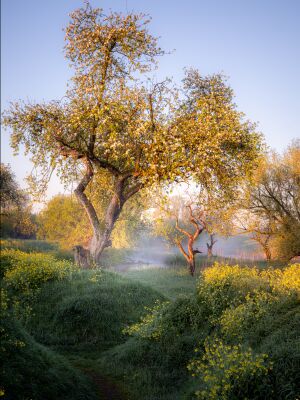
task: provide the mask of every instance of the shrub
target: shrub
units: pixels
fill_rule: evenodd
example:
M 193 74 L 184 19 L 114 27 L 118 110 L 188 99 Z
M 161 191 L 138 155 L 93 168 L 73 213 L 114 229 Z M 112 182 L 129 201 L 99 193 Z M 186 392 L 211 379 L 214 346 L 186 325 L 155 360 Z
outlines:
M 262 272 L 262 276 L 265 277 L 267 276 L 270 282 L 271 288 L 272 286 L 273 291 L 282 293 L 284 294 L 294 292 L 298 293 L 298 297 L 300 294 L 300 263 L 290 265 L 283 269 L 269 269 Z
M 262 271 L 254 267 L 246 267 L 223 265 L 216 263 L 212 267 L 204 271 L 198 285 L 198 296 L 201 302 L 206 305 L 211 316 L 211 320 L 216 322 L 223 312 L 228 308 L 237 307 L 260 292 L 277 294 L 280 293 L 290 294 L 294 292 L 299 292 L 300 286 L 299 284 L 300 264 L 291 265 L 282 270 L 270 268 Z
M 254 291 L 252 294 L 248 293 L 245 297 L 245 302 L 233 308 L 229 307 L 222 313 L 219 321 L 222 335 L 226 337 L 229 340 L 243 339 L 245 334 L 249 333 L 249 331 L 253 330 L 253 326 L 267 314 L 272 308 L 276 302 L 280 302 L 281 299 L 269 293 L 261 291 Z
M 28 294 L 35 291 L 40 288 L 43 283 L 53 280 L 60 280 L 65 278 L 78 269 L 76 266 L 68 261 L 58 261 L 53 256 L 40 253 L 24 253 L 18 250 L 3 250 L 3 254 L 1 256 L 4 267 L 4 282 L 7 287 L 12 289 L 17 292 Z
M 140 322 L 127 327 L 123 329 L 123 333 L 135 336 L 138 336 L 145 339 L 151 339 L 158 340 L 161 336 L 163 332 L 163 315 L 169 303 L 170 302 L 162 302 L 156 301 L 156 304 L 152 307 L 144 307 L 149 313 L 141 318 Z
M 188 369 L 194 377 L 198 377 L 200 381 L 200 390 L 196 390 L 196 398 L 203 400 L 236 400 L 249 398 L 254 399 L 260 394 L 262 387 L 265 383 L 263 378 L 266 376 L 272 367 L 271 363 L 267 361 L 267 354 L 254 354 L 250 348 L 244 350 L 241 345 L 230 346 L 225 344 L 218 339 L 211 343 L 205 342 L 205 353 L 201 358 L 192 360 L 188 365 Z
M 196 332 L 202 329 L 205 331 L 202 324 L 206 322 L 203 313 L 203 308 L 194 296 L 188 297 L 180 297 L 173 302 L 161 302 L 157 301 L 154 307 L 145 309 L 149 312 L 139 320 L 139 322 L 124 329 L 124 333 L 145 339 L 162 340 L 168 342 L 175 337 L 192 335 Z

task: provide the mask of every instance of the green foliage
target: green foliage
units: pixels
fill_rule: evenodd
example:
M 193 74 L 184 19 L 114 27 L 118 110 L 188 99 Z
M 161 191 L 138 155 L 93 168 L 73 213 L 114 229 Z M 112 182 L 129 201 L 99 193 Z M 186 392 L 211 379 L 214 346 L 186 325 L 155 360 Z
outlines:
M 246 295 L 254 291 L 266 288 L 268 284 L 267 280 L 262 278 L 258 269 L 253 267 L 241 267 L 237 265 L 233 266 L 225 265 L 221 265 L 215 262 L 214 266 L 204 271 L 202 274 L 203 279 L 199 280 L 198 291 L 198 297 L 205 307 L 207 307 L 208 311 L 212 320 L 219 317 L 226 308 L 237 306 L 244 301 Z
M 9 213 L 12 209 L 20 207 L 26 200 L 26 197 L 17 184 L 15 176 L 11 169 L 9 165 L 6 165 L 2 163 L 0 165 L 0 182 L 1 204 L 1 215 L 4 214 Z
M 222 313 L 219 321 L 222 334 L 228 340 L 243 339 L 245 332 L 251 331 L 252 327 L 260 321 L 273 307 L 275 302 L 283 301 L 283 298 L 279 298 L 267 292 L 254 290 L 251 294 L 249 292 L 245 297 L 245 302 L 235 307 L 226 308 Z
M 52 345 L 86 347 L 97 346 L 98 349 L 103 349 L 125 340 L 121 330 L 127 325 L 136 322 L 141 314 L 145 313 L 144 307 L 153 305 L 156 299 L 164 299 L 160 294 L 151 289 L 123 278 L 113 273 L 99 270 L 78 272 L 72 275 L 72 279 L 50 282 L 42 287 L 35 301 L 32 305 L 32 311 L 30 319 L 26 323 L 27 328 L 41 343 Z
M 230 400 L 243 398 L 260 399 L 270 398 L 293 399 L 299 391 L 300 358 L 298 332 L 300 327 L 299 314 L 299 273 L 300 265 L 292 265 L 282 269 L 264 269 L 217 264 L 203 271 L 198 282 L 197 294 L 155 308 L 138 323 L 125 330 L 136 338 L 118 348 L 122 356 L 113 351 L 108 351 L 103 358 L 109 371 L 115 369 L 117 377 L 125 368 L 127 385 L 133 387 L 133 394 L 143 390 L 146 399 L 183 398 L 193 398 Z M 155 380 L 159 381 L 159 386 L 154 395 L 149 383 Z M 145 367 L 141 357 L 147 357 L 148 373 L 138 372 Z M 140 382 L 136 384 L 129 375 L 132 370 Z M 195 377 L 189 379 L 185 369 L 187 365 Z M 198 356 L 196 360 L 192 355 L 196 346 Z
M 50 242 L 43 240 L 36 240 L 24 239 L 26 240 L 18 239 L 0 239 L 0 249 L 17 249 L 23 252 L 28 253 L 36 252 L 41 253 L 45 253 L 53 255 L 56 259 L 69 260 L 73 260 L 74 258 L 72 251 L 65 250 L 60 248 L 57 243 Z
M 76 271 L 78 268 L 73 264 L 68 261 L 60 261 L 55 259 L 52 255 L 48 255 L 41 253 L 24 253 L 18 250 L 3 250 L 1 257 L 2 261 L 1 265 L 4 270 L 4 284 L 9 288 L 20 293 L 28 294 L 41 288 L 42 284 L 48 281 L 61 280 L 70 276 L 72 272 Z
M 299 256 L 300 252 L 300 221 L 297 221 L 289 219 L 285 219 L 279 228 L 277 229 L 275 234 L 271 243 L 273 251 L 274 256 L 279 259 L 290 260 L 296 256 Z
M 39 228 L 38 233 L 38 238 L 45 239 L 59 243 L 62 248 L 70 248 L 76 245 L 87 245 L 88 242 L 92 235 L 91 230 L 89 226 L 88 219 L 84 211 L 74 196 L 56 195 L 49 201 L 44 209 L 40 213 L 38 217 Z
M 9 166 L 1 163 L 0 170 L 0 183 L 1 205 L 1 216 L 0 237 L 32 238 L 35 238 L 37 227 L 35 215 L 33 214 L 29 205 L 28 204 L 28 198 L 23 190 L 21 190 L 18 185 L 15 177 Z
M 194 359 L 189 363 L 187 367 L 194 377 L 199 377 L 203 385 L 201 390 L 197 390 L 195 394 L 197 399 L 206 400 L 236 400 L 250 398 L 254 400 L 262 397 L 263 393 L 263 387 L 267 383 L 263 380 L 272 367 L 272 363 L 266 361 L 268 357 L 266 354 L 254 354 L 250 348 L 244 350 L 241 345 L 230 346 L 225 344 L 220 340 L 216 340 L 212 343 L 206 342 L 204 354 L 200 359 Z
M 143 317 L 139 323 L 131 325 L 123 330 L 123 333 L 131 335 L 135 335 L 144 338 L 152 339 L 157 340 L 162 337 L 163 331 L 163 327 L 161 323 L 163 318 L 164 311 L 169 303 L 170 302 L 159 303 L 161 302 L 156 302 L 155 306 L 151 308 L 146 308 L 148 314 Z
M 84 246 L 88 246 L 93 234 L 87 217 L 82 207 L 74 196 L 58 195 L 52 198 L 38 216 L 38 220 L 39 228 L 37 234 L 38 238 L 47 240 L 58 243 L 61 249 L 69 249 L 74 246 L 79 244 Z M 141 213 L 145 202 L 140 195 L 133 198 L 124 207 L 122 215 L 115 225 L 112 235 L 112 244 L 113 248 L 130 248 L 134 246 L 140 237 L 140 232 L 144 227 L 141 218 Z M 104 226 L 104 213 L 109 201 L 108 195 L 102 187 L 101 201 L 96 197 L 93 199 L 98 215 L 102 229 Z
M 47 241 L 37 240 L 29 240 L 13 239 L 9 238 L 11 239 L 1 239 L 0 242 L 1 249 L 17 249 L 27 253 L 34 252 L 41 252 L 50 253 L 58 249 L 57 244 L 48 242 Z
M 2 363 L 1 372 L 1 392 L 6 400 L 26 400 L 30 398 L 38 399 L 52 398 L 64 400 L 68 399 L 89 400 L 96 399 L 95 389 L 89 380 L 82 373 L 77 370 L 63 357 L 39 344 L 25 331 L 20 322 L 32 317 L 32 305 L 36 299 L 37 294 L 46 281 L 62 280 L 68 276 L 76 269 L 73 265 L 66 261 L 56 261 L 53 256 L 39 253 L 26 254 L 18 250 L 6 249 L 1 251 L 1 264 L 4 275 L 1 285 L 1 326 L 0 330 L 1 338 L 0 354 Z
M 88 366 L 98 373 L 110 376 L 128 389 L 128 398 L 150 400 L 176 400 L 188 398 L 235 400 L 242 398 L 261 400 L 265 399 L 294 400 L 299 394 L 300 370 L 299 333 L 300 321 L 299 302 L 300 284 L 299 263 L 281 269 L 244 267 L 219 263 L 202 271 L 195 289 L 195 279 L 184 275 L 180 268 L 126 272 L 126 276 L 135 280 L 123 279 L 120 275 L 100 270 L 71 272 L 68 279 L 54 279 L 41 283 L 39 290 L 30 299 L 30 314 L 18 313 L 19 320 L 33 337 L 44 345 L 50 345 L 64 352 L 77 365 Z M 16 316 L 17 302 L 24 300 L 24 293 L 12 288 L 3 292 L 5 319 L 12 311 Z M 6 328 L 8 335 L 4 341 L 16 358 L 27 348 L 27 340 L 22 336 L 14 337 L 10 328 Z M 44 393 L 39 384 L 47 379 L 37 367 L 38 375 L 27 373 L 27 367 L 32 369 L 30 353 L 24 359 L 17 359 L 24 364 L 24 371 L 40 393 Z M 10 273 L 14 260 L 18 260 L 18 252 L 6 252 L 6 274 Z M 152 278 L 151 285 L 164 292 L 169 299 L 140 283 L 150 284 Z M 39 261 L 39 255 L 27 254 L 28 260 Z M 84 395 L 93 397 L 93 389 L 87 388 Z M 61 356 L 61 366 L 71 373 Z M 14 382 L 12 375 L 8 372 L 6 381 Z M 126 341 L 125 331 L 133 336 Z M 13 314 L 6 318 L 13 323 Z M 37 353 L 29 347 L 32 357 Z M 64 383 L 73 382 L 69 376 Z M 78 388 L 78 396 L 83 396 L 82 391 Z M 36 345 L 41 349 L 48 351 L 44 346 Z
M 7 214 L 1 217 L 1 229 L 0 233 L 1 237 L 17 238 L 30 239 L 35 239 L 38 227 L 36 219 L 36 215 L 33 214 L 30 207 L 26 206 L 21 207 L 23 208 L 16 208 L 12 210 Z
M 0 351 L 2 364 L 1 371 L 1 384 L 2 394 L 6 400 L 25 400 L 30 399 L 41 400 L 50 399 L 65 400 L 69 399 L 80 400 L 97 400 L 96 391 L 89 379 L 73 367 L 66 359 L 47 348 L 39 344 L 10 316 L 6 315 L 1 321 L 2 322 Z

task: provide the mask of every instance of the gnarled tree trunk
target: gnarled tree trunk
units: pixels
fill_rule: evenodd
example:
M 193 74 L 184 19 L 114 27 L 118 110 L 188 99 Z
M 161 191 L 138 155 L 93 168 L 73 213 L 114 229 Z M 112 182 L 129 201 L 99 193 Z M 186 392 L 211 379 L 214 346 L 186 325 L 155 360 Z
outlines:
M 202 233 L 206 226 L 204 219 L 202 218 L 203 214 L 199 209 L 198 212 L 194 211 L 191 206 L 187 206 L 188 210 L 189 208 L 190 216 L 189 221 L 195 226 L 195 230 L 193 234 L 179 227 L 178 218 L 176 224 L 176 229 L 183 234 L 188 238 L 187 251 L 184 248 L 180 240 L 175 241 L 179 249 L 187 261 L 190 275 L 194 277 L 195 271 L 195 255 L 202 252 L 197 249 L 193 248 L 195 242 L 201 233 Z
M 86 172 L 75 191 L 75 193 L 79 201 L 83 206 L 87 214 L 93 229 L 93 236 L 90 245 L 90 251 L 93 262 L 98 263 L 105 248 L 110 247 L 111 243 L 110 237 L 115 224 L 118 219 L 124 205 L 126 201 L 141 189 L 141 184 L 137 183 L 134 185 L 129 187 L 127 183 L 129 179 L 133 177 L 132 174 L 119 174 L 115 176 L 114 194 L 111 199 L 105 214 L 105 225 L 104 230 L 101 230 L 100 223 L 97 214 L 93 205 L 84 192 L 91 180 L 94 174 L 92 164 L 90 160 L 86 159 L 85 162 L 86 168 Z

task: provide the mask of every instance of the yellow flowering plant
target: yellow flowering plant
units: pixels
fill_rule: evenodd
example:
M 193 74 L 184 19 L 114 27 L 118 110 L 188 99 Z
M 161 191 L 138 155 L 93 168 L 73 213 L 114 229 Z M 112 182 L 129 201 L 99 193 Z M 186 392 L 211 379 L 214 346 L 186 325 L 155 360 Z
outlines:
M 214 342 L 206 341 L 204 354 L 202 357 L 193 359 L 187 366 L 193 377 L 199 378 L 201 389 L 196 391 L 196 398 L 200 400 L 232 400 L 249 399 L 248 395 L 255 392 L 259 386 L 259 381 L 264 378 L 272 367 L 272 363 L 268 360 L 267 354 L 254 354 L 251 348 L 244 349 L 241 345 L 235 345 L 233 346 L 224 344 L 221 340 L 217 339 Z

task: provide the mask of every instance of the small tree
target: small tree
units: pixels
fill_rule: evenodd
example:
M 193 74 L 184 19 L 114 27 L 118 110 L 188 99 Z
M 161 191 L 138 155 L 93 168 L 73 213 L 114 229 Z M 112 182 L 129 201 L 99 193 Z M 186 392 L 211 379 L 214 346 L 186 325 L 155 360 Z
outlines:
M 153 229 L 156 235 L 161 236 L 171 244 L 176 245 L 186 260 L 188 264 L 190 274 L 194 276 L 195 268 L 195 255 L 203 252 L 194 247 L 203 232 L 206 232 L 209 236 L 210 241 L 206 244 L 208 251 L 208 257 L 212 256 L 212 250 L 214 245 L 217 241 L 215 237 L 217 232 L 227 237 L 231 231 L 231 209 L 230 213 L 223 202 L 227 199 L 222 198 L 220 191 L 218 199 L 212 198 L 204 188 L 198 185 L 192 184 L 183 192 L 183 187 L 179 187 L 183 194 L 173 196 L 164 194 L 163 191 L 157 191 L 152 201 L 156 204 L 156 209 L 152 216 L 153 224 Z
M 194 226 L 194 230 L 195 231 L 191 232 L 179 226 L 178 217 L 176 220 L 176 230 L 186 237 L 187 241 L 187 250 L 185 250 L 182 243 L 182 239 L 176 237 L 174 240 L 181 252 L 187 260 L 190 274 L 194 277 L 195 269 L 195 255 L 203 252 L 199 250 L 194 248 L 194 244 L 200 235 L 206 228 L 205 215 L 203 211 L 200 207 L 193 207 L 189 204 L 187 207 L 189 215 L 188 220 L 189 224 Z
M 195 269 L 195 255 L 203 252 L 194 247 L 195 243 L 201 234 L 206 228 L 205 213 L 201 207 L 192 203 L 186 198 L 182 196 L 164 196 L 159 194 L 156 198 L 156 203 L 157 207 L 153 217 L 153 229 L 156 235 L 161 236 L 168 242 L 173 245 L 177 246 L 187 262 L 190 274 L 194 277 Z
M 93 9 L 88 3 L 85 8 L 76 9 L 71 15 L 71 20 L 66 29 L 66 57 L 76 70 L 68 91 L 62 101 L 38 104 L 15 103 L 4 114 L 4 125 L 12 128 L 12 146 L 16 150 L 24 143 L 27 152 L 31 152 L 34 165 L 39 167 L 41 180 L 35 177 L 32 181 L 38 189 L 45 189 L 49 174 L 55 169 L 65 183 L 77 182 L 75 193 L 88 216 L 94 234 L 89 248 L 93 257 L 97 262 L 105 248 L 111 244 L 111 233 L 126 202 L 139 191 L 156 183 L 187 179 L 194 175 L 205 184 L 226 187 L 231 187 L 250 173 L 255 166 L 261 144 L 260 137 L 254 130 L 254 126 L 243 119 L 243 114 L 237 111 L 234 103 L 232 90 L 226 85 L 222 76 L 218 75 L 203 77 L 195 70 L 186 71 L 181 97 L 167 81 L 150 85 L 145 74 L 156 65 L 156 59 L 164 53 L 157 45 L 157 41 L 147 30 L 148 20 L 143 15 L 111 13 L 106 16 L 101 9 Z M 106 184 L 101 188 L 111 194 L 106 208 L 103 228 L 93 200 L 98 194 L 93 184 L 95 180 L 102 180 Z M 93 197 L 88 195 L 88 188 L 93 193 Z
M 209 242 L 206 243 L 207 249 L 207 255 L 208 257 L 212 257 L 213 255 L 213 247 L 217 241 L 215 237 L 216 236 L 213 232 L 212 234 L 209 234 Z

